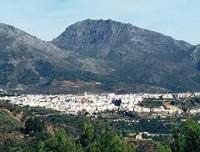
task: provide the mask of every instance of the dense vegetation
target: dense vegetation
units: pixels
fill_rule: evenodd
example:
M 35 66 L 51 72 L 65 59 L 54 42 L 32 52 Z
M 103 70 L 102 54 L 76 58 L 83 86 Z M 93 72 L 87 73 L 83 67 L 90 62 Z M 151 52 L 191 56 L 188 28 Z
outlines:
M 175 129 L 172 135 L 172 139 L 170 144 L 173 152 L 199 152 L 200 150 L 200 125 L 194 120 L 187 120 L 186 122 L 176 128 Z
M 40 119 L 36 118 L 29 118 L 26 122 L 24 128 L 21 129 L 22 135 L 29 140 L 25 141 L 23 140 L 19 141 L 15 139 L 7 140 L 3 143 L 1 150 L 5 152 L 13 152 L 17 151 L 22 152 L 51 152 L 49 151 L 56 152 L 111 152 L 135 152 L 134 146 L 126 143 L 121 136 L 118 135 L 110 129 L 102 129 L 99 134 L 95 134 L 94 127 L 89 123 L 85 123 L 82 129 L 80 136 L 75 138 L 64 130 L 59 128 L 52 132 L 48 132 L 44 126 L 44 123 Z
M 59 120 L 59 113 L 49 110 L 33 108 L 25 107 L 21 107 L 9 104 L 6 102 L 1 101 L 0 108 L 0 151 L 7 152 L 66 152 L 96 152 L 100 151 L 117 152 L 134 152 L 135 150 L 134 146 L 127 143 L 123 138 L 123 136 L 116 132 L 112 129 L 108 127 L 95 127 L 88 118 L 84 117 L 80 117 L 78 120 L 77 117 L 73 116 L 60 115 L 62 119 Z M 66 117 L 68 121 L 59 124 L 59 121 L 63 121 L 63 117 Z M 50 122 L 49 117 L 53 119 Z M 69 123 L 72 119 L 71 126 Z M 52 117 L 55 115 L 58 117 Z M 77 123 L 76 125 L 75 119 L 76 119 Z M 51 122 L 55 121 L 55 124 Z
M 196 120 L 190 119 L 185 122 L 181 123 L 181 121 L 177 119 L 171 120 L 165 120 L 160 118 L 148 120 L 137 118 L 141 122 L 137 123 L 133 122 L 130 126 L 130 122 L 123 121 L 113 122 L 112 119 L 116 119 L 124 117 L 126 120 L 135 118 L 129 118 L 121 113 L 112 113 L 114 114 L 105 113 L 103 118 L 99 117 L 95 119 L 86 117 L 82 115 L 76 116 L 61 114 L 55 111 L 46 109 L 25 107 L 21 107 L 9 104 L 6 102 L 1 101 L 0 108 L 0 151 L 7 152 L 66 152 L 109 152 L 164 152 L 200 152 L 200 126 Z M 144 132 L 161 134 L 153 138 L 154 141 L 145 140 L 141 141 L 129 136 L 129 133 L 133 133 Z M 160 136 L 162 134 L 168 134 L 168 136 Z M 198 115 L 194 118 L 197 119 Z

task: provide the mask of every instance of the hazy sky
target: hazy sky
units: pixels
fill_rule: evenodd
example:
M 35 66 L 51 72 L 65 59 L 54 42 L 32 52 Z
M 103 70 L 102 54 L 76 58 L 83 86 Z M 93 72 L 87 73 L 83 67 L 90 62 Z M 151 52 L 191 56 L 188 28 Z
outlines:
M 0 0 L 0 22 L 10 24 L 22 29 L 27 32 L 32 34 L 44 40 L 50 40 L 55 37 L 59 35 L 69 25 L 75 22 L 89 18 L 94 19 L 111 19 L 128 23 L 132 23 L 133 25 L 152 30 L 160 32 L 164 34 L 172 36 L 177 39 L 181 39 L 189 42 L 193 44 L 200 44 L 200 0 Z

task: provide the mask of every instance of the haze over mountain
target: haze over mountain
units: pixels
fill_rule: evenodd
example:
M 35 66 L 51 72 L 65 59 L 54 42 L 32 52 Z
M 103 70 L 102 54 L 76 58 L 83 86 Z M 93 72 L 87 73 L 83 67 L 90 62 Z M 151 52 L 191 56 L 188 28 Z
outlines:
M 94 92 L 102 92 L 104 91 L 126 93 L 124 92 L 142 92 L 169 91 L 195 91 L 200 90 L 200 47 L 192 45 L 186 42 L 176 40 L 171 37 L 163 35 L 159 33 L 139 28 L 130 24 L 126 24 L 110 20 L 85 20 L 77 23 L 70 26 L 60 35 L 51 42 L 44 42 L 20 30 L 8 25 L 0 24 L 0 85 L 4 88 L 17 89 L 21 92 L 27 92 L 31 93 L 38 92 L 62 93 L 67 92 L 81 92 L 85 91 Z

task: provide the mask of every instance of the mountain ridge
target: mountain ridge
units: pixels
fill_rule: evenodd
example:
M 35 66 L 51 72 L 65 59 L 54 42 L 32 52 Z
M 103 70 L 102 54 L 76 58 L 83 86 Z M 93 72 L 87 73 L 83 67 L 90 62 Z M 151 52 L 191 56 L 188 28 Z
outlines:
M 125 35 L 128 39 L 129 34 L 132 32 L 137 34 L 137 36 L 143 36 L 144 39 L 146 35 L 144 34 L 149 33 L 153 35 L 157 35 L 159 39 L 160 38 L 164 37 L 172 41 L 175 40 L 170 36 L 165 35 L 160 33 L 144 29 L 131 25 L 133 24 L 127 23 L 123 23 L 111 20 L 94 20 L 88 19 L 86 20 L 80 21 L 71 25 L 66 28 L 64 32 L 60 34 L 57 38 L 53 39 L 52 42 L 61 48 L 66 49 L 66 48 L 71 49 L 77 50 L 82 48 L 83 47 L 78 47 L 76 43 L 76 45 L 72 44 L 72 48 L 66 44 L 62 44 L 63 41 L 67 41 L 66 40 L 69 36 L 70 38 L 75 40 L 76 41 L 81 36 L 87 35 L 88 33 L 86 33 L 87 31 L 90 32 L 89 34 L 92 34 L 96 32 L 100 32 L 99 33 L 95 33 L 98 34 L 93 36 L 99 36 L 100 41 L 101 40 L 105 40 L 109 41 L 113 34 L 115 36 L 114 38 L 120 34 L 124 34 L 121 32 L 126 32 Z M 177 45 L 181 45 L 193 46 L 194 48 L 194 45 L 192 45 L 182 40 L 176 40 Z M 91 42 L 93 37 L 90 39 L 89 39 L 88 43 Z M 136 39 L 136 41 L 141 39 L 137 39 L 137 37 L 131 37 Z M 103 33 L 103 32 L 107 32 L 108 34 Z M 85 45 L 87 45 L 87 43 L 88 42 L 83 42 L 86 43 Z M 100 43 L 101 45 L 101 41 L 97 43 Z M 107 28 L 102 28 L 102 27 L 106 27 Z M 133 39 L 132 39 L 133 41 L 135 40 Z M 116 35 L 114 34 L 117 33 Z M 64 45 L 66 46 L 61 46 Z
M 91 57 L 97 59 L 102 59 L 110 65 L 114 70 L 113 75 L 118 77 L 118 81 L 122 81 L 126 83 L 140 83 L 154 85 L 161 87 L 167 88 L 171 90 L 182 90 L 189 85 L 185 83 L 189 81 L 197 88 L 196 84 L 187 75 L 189 71 L 193 71 L 196 75 L 195 65 L 191 64 L 192 60 L 191 55 L 196 46 L 190 44 L 184 41 L 176 40 L 171 37 L 152 31 L 143 29 L 127 24 L 110 20 L 86 20 L 76 23 L 69 27 L 55 39 L 51 42 L 61 48 L 73 51 L 87 57 Z M 180 83 L 180 78 L 181 74 L 176 72 L 181 71 L 183 75 Z M 191 69 L 187 71 L 183 67 Z M 172 80 L 175 81 L 173 85 Z
M 4 24 L 0 24 L 0 87 L 19 92 L 32 93 L 76 93 L 88 91 L 89 92 L 115 92 L 119 93 L 134 92 L 148 92 L 171 91 L 196 91 L 200 90 L 200 51 L 199 46 L 192 45 L 184 41 L 176 40 L 171 37 L 155 32 L 136 27 L 130 24 L 126 24 L 110 20 L 84 20 L 70 26 L 60 35 L 51 42 L 43 41 L 27 33 L 12 26 Z

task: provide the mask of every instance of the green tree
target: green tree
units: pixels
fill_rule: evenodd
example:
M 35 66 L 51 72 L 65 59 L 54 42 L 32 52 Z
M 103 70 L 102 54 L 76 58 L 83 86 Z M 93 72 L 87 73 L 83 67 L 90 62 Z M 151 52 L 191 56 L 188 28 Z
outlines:
M 182 152 L 184 148 L 184 136 L 182 131 L 182 127 L 180 126 L 176 128 L 175 128 L 172 135 L 172 140 L 171 147 L 173 151 L 173 152 L 177 151 L 175 152 Z
M 24 133 L 33 135 L 34 134 L 39 133 L 44 131 L 45 129 L 44 123 L 37 117 L 33 118 L 32 117 L 28 119 L 25 123 Z
M 157 146 L 157 150 L 155 151 L 160 152 L 172 152 L 170 148 L 169 147 L 165 145 L 160 144 Z
M 80 138 L 80 142 L 82 146 L 86 149 L 90 146 L 94 139 L 95 135 L 94 130 L 94 126 L 93 128 L 92 124 L 87 122 L 88 123 L 84 123 L 84 124 Z
M 91 145 L 89 151 L 90 152 L 122 152 L 135 152 L 135 150 L 134 146 L 130 145 L 126 143 L 122 140 L 122 137 L 118 136 L 116 133 L 109 129 L 103 129 L 101 133 L 99 134 Z
M 110 129 L 102 129 L 101 131 L 95 132 L 95 130 L 92 124 L 90 123 L 85 123 L 83 127 L 81 135 L 79 140 L 81 144 L 86 152 L 135 152 L 135 147 L 124 142 L 123 137 L 116 135 L 118 134 L 114 132 Z
M 74 140 L 62 129 L 60 130 L 58 130 L 55 134 L 55 135 L 49 138 L 44 141 L 39 143 L 38 147 L 38 151 L 41 152 L 83 152 L 83 151 L 82 147 L 78 144 L 76 144 Z
M 179 128 L 175 129 L 172 135 L 172 141 L 171 145 L 172 149 L 173 152 L 200 152 L 200 126 L 196 121 L 192 120 L 187 120 L 186 122 L 182 124 Z

